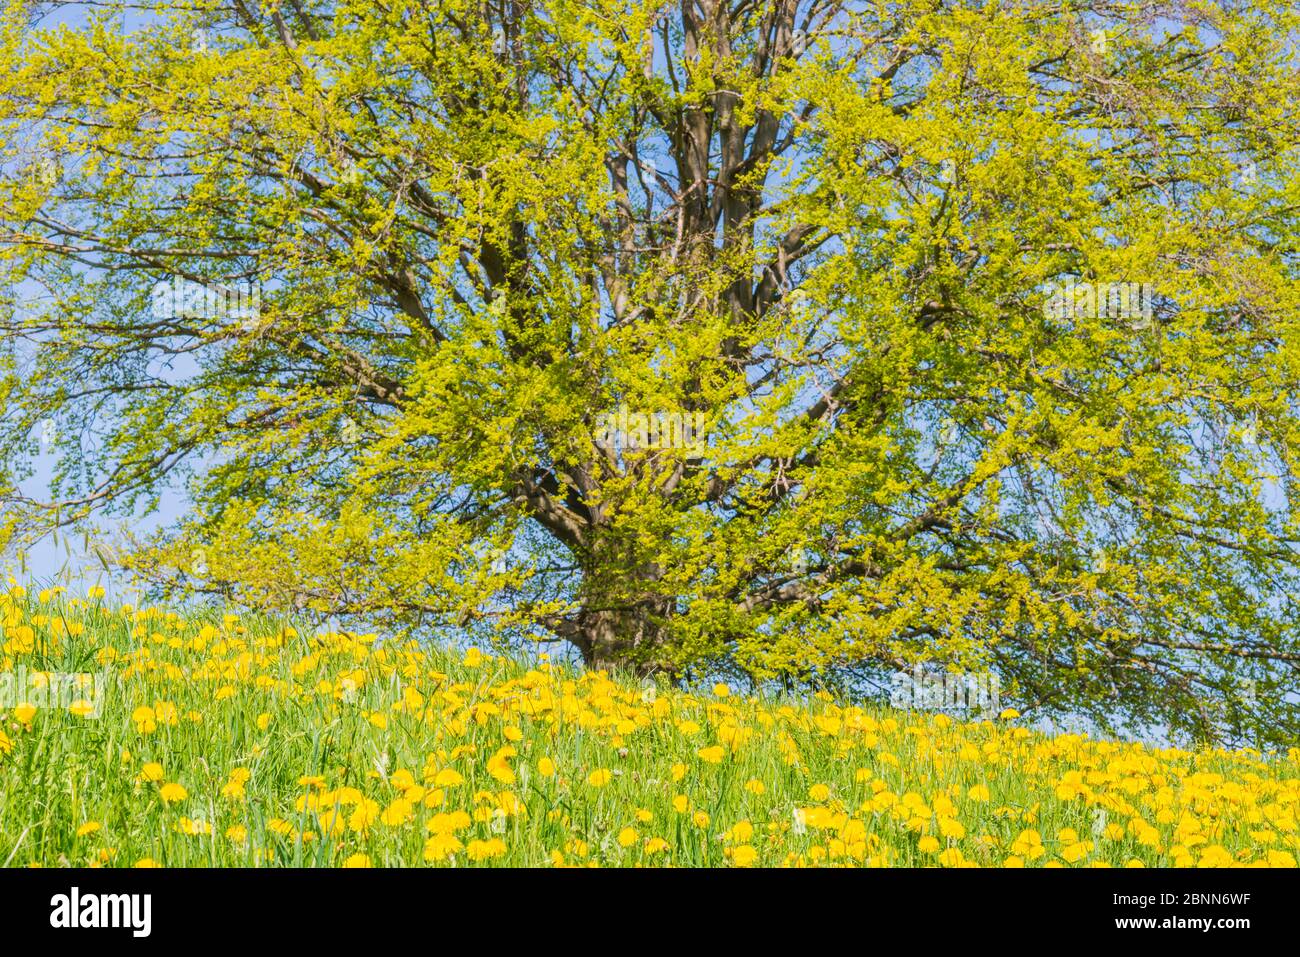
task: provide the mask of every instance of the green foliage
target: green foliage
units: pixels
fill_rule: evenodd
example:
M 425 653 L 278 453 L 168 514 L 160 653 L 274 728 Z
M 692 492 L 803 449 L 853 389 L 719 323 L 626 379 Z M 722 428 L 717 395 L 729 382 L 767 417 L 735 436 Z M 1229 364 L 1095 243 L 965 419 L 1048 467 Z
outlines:
M 196 509 L 181 527 L 131 550 L 130 567 L 170 586 L 360 618 L 413 632 L 480 628 L 500 638 L 570 642 L 591 665 L 630 664 L 644 671 L 739 670 L 758 680 L 853 682 L 918 662 L 999 674 L 1006 697 L 1027 708 L 1221 739 L 1285 742 L 1300 732 L 1296 703 L 1296 392 L 1297 14 L 1290 3 L 740 2 L 529 1 L 503 17 L 475 3 L 306 1 L 277 8 L 202 6 L 122 19 L 120 4 L 97 6 L 83 29 L 42 29 L 11 2 L 0 50 L 0 115 L 8 174 L 0 187 L 0 257 L 22 298 L 3 320 L 3 485 L 15 489 L 43 421 L 62 450 L 53 503 L 7 496 L 4 533 L 17 539 L 106 510 L 130 514 L 184 479 Z M 601 442 L 622 414 L 703 416 L 708 444 Z M 154 308 L 179 279 L 202 287 L 257 290 L 256 309 Z

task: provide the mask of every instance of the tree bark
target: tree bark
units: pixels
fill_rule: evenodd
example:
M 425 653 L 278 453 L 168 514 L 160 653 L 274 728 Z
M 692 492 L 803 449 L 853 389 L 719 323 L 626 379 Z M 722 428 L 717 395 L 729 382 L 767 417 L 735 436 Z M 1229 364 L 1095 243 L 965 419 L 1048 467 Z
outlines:
M 676 678 L 676 670 L 663 653 L 667 633 L 664 601 L 644 601 L 631 607 L 617 608 L 595 607 L 580 612 L 577 643 L 587 667 L 596 670 L 618 669 L 630 672 L 639 678 L 658 674 Z

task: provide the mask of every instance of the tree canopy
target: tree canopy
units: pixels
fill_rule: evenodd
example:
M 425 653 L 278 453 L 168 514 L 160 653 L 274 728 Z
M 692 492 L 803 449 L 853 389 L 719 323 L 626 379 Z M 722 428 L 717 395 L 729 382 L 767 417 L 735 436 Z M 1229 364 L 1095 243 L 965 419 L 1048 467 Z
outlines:
M 1088 714 L 1108 727 L 1156 725 L 1195 738 L 1275 744 L 1300 734 L 1296 468 L 1300 464 L 1296 7 L 1284 0 L 1215 3 L 898 0 L 310 0 L 92 4 L 72 27 L 53 22 L 64 4 L 7 2 L 0 53 L 0 264 L 11 286 L 0 306 L 0 529 L 12 543 L 102 514 L 133 515 L 180 487 L 194 506 L 181 524 L 135 543 L 123 561 L 154 582 L 257 604 L 287 603 L 419 634 L 475 632 L 573 647 L 589 665 L 679 675 L 712 670 L 820 687 L 924 665 L 999 676 L 1003 699 L 1042 714 Z M 22 492 L 40 432 L 58 455 L 49 500 Z

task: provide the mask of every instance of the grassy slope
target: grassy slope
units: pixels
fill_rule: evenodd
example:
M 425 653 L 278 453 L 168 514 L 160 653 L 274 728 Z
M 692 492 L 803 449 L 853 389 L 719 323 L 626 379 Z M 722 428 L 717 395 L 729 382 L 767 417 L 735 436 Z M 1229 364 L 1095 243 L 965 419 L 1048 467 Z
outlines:
M 1007 721 L 971 723 L 817 699 L 807 706 L 659 690 L 471 653 L 464 657 L 336 634 L 308 638 L 276 624 L 184 620 L 171 612 L 106 610 L 98 602 L 27 594 L 19 587 L 0 595 L 4 667 L 109 673 L 98 717 L 63 708 L 0 708 L 0 863 L 204 866 L 492 864 L 717 865 L 1088 865 L 1294 864 L 1300 853 L 1300 749 L 1287 756 L 1167 750 L 1068 736 L 1047 738 Z

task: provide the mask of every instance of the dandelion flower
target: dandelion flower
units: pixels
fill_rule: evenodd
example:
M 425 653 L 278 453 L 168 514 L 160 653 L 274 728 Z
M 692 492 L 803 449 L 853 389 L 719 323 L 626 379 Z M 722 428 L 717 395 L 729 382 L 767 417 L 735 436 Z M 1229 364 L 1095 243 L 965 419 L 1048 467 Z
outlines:
M 486 841 L 480 840 L 471 841 L 466 850 L 467 855 L 471 860 L 478 861 L 491 860 L 503 856 L 508 850 L 507 845 L 497 837 Z
M 187 791 L 181 784 L 174 782 L 170 782 L 162 785 L 160 789 L 159 794 L 163 801 L 168 804 L 173 804 L 184 800 L 189 796 Z
M 154 710 L 147 706 L 141 706 L 134 709 L 132 713 L 132 720 L 135 725 L 137 732 L 146 734 L 151 733 L 156 730 L 156 714 Z
M 463 850 L 463 846 L 453 833 L 436 833 L 424 842 L 423 856 L 425 860 L 431 862 L 441 861 Z

